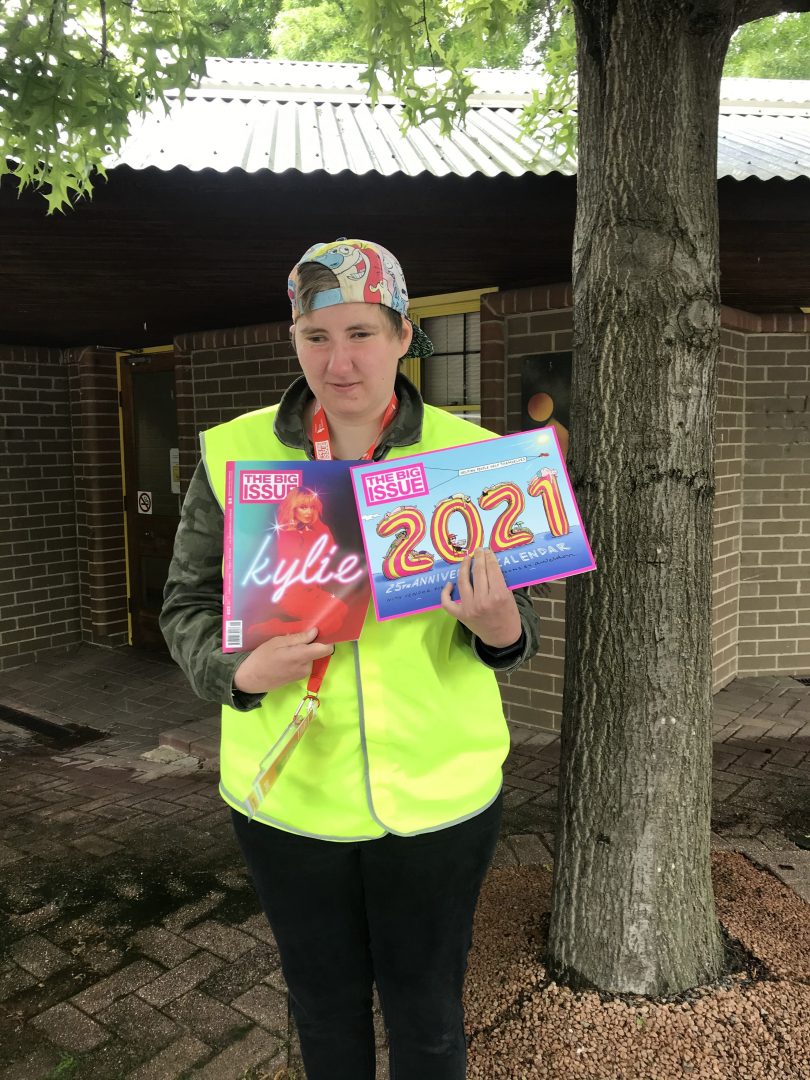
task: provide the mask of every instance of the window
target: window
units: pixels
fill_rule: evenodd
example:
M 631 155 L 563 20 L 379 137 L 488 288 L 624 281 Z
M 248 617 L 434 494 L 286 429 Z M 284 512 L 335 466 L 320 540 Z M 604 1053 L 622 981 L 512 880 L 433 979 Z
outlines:
M 432 340 L 435 350 L 433 355 L 422 361 L 416 361 L 404 371 L 419 387 L 426 403 L 445 409 L 480 425 L 480 296 L 494 288 L 414 300 L 410 308 L 411 316 Z
M 433 342 L 435 351 L 422 365 L 422 393 L 426 402 L 453 411 L 480 425 L 480 312 L 470 312 L 464 314 L 430 317 L 422 320 L 421 325 Z

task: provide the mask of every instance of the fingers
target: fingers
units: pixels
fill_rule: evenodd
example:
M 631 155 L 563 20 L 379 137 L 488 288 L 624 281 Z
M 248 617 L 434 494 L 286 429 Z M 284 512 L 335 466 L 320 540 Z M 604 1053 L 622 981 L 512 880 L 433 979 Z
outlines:
M 296 646 L 306 644 L 314 641 L 318 633 L 318 628 L 316 626 L 307 630 L 291 634 L 284 635 L 275 639 L 281 646 Z
M 306 631 L 291 634 L 275 639 L 278 643 L 279 648 L 284 649 L 293 660 L 305 666 L 310 665 L 313 661 L 333 654 L 335 649 L 334 644 L 316 641 L 319 627 L 315 626 Z
M 469 554 L 460 562 L 457 578 L 460 603 L 465 606 L 472 602 L 474 594 L 474 590 L 472 572 L 473 556 Z
M 333 654 L 335 650 L 334 644 L 330 644 L 315 642 L 310 645 L 303 647 L 302 652 L 308 662 L 328 656 Z
M 473 553 L 472 562 L 472 581 L 476 598 L 480 601 L 484 601 L 489 592 L 490 582 L 489 578 L 492 560 L 497 565 L 497 560 L 491 550 L 484 548 L 479 548 Z
M 441 608 L 456 619 L 460 618 L 459 612 L 460 604 L 452 599 L 453 582 L 448 582 L 442 590 L 440 598 Z
M 452 600 L 453 583 L 449 582 L 441 592 L 441 607 L 456 619 L 462 619 L 477 607 L 488 594 L 489 571 L 486 557 L 487 549 L 478 549 L 475 553 L 466 556 L 459 565 L 457 581 L 459 601 Z
M 486 558 L 488 581 L 490 592 L 501 591 L 509 591 L 505 579 L 501 566 L 495 553 L 490 549 L 486 549 Z
M 317 641 L 317 626 L 306 631 L 270 638 L 252 651 L 234 672 L 234 688 L 251 693 L 263 693 L 291 682 L 296 682 L 308 678 L 314 661 L 331 655 L 334 651 L 334 645 Z
M 316 640 L 320 628 L 316 626 L 305 631 L 287 635 L 277 639 L 280 647 L 292 649 L 299 653 L 309 662 L 333 654 L 335 649 L 334 644 L 321 642 Z

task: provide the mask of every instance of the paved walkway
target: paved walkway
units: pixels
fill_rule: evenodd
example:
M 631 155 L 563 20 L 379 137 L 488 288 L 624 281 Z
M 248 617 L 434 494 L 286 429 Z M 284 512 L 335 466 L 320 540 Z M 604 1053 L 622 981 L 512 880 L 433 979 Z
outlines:
M 2 704 L 34 714 L 64 729 L 68 741 L 88 736 L 87 727 L 111 733 L 76 745 L 64 745 L 0 721 L 0 1080 L 282 1080 L 300 1070 L 275 946 L 241 865 L 212 771 L 199 763 L 211 753 L 212 709 L 193 698 L 176 669 L 155 657 L 83 647 L 66 660 L 40 664 L 3 675 Z M 810 831 L 810 689 L 786 677 L 739 680 L 715 697 L 714 845 L 748 852 L 810 902 L 810 852 L 799 850 L 785 837 Z M 559 750 L 557 737 L 525 726 L 512 727 L 513 750 L 507 763 L 504 829 L 496 864 L 551 862 Z M 166 732 L 179 749 L 155 747 Z

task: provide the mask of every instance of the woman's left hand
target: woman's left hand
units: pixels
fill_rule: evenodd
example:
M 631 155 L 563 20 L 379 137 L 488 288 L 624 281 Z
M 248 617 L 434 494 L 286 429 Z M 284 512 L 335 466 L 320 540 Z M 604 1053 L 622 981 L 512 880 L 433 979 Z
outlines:
M 458 579 L 459 601 L 452 601 L 453 582 L 447 584 L 441 593 L 441 605 L 446 612 L 461 622 L 486 645 L 496 649 L 505 648 L 516 643 L 521 636 L 522 626 L 519 611 L 512 592 L 507 588 L 500 566 L 495 555 L 490 549 L 482 548 L 464 558 L 459 568 Z

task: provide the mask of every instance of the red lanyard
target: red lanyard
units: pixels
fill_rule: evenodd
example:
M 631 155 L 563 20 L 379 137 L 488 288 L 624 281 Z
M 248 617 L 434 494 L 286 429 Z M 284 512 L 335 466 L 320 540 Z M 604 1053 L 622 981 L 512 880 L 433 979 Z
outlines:
M 325 413 L 321 405 L 316 402 L 316 407 L 313 415 L 311 436 L 316 460 L 332 460 L 333 456 L 327 420 Z M 398 402 L 395 394 L 393 394 L 387 406 L 381 422 L 380 432 L 370 447 L 358 460 L 371 460 L 379 440 L 379 436 L 392 421 L 398 410 Z
M 313 415 L 311 436 L 316 460 L 333 460 L 331 440 L 326 415 L 320 403 L 316 402 L 316 407 Z M 312 672 L 307 685 L 306 698 L 316 698 L 332 655 L 313 662 Z M 379 436 L 389 425 L 398 411 L 398 402 L 395 392 L 392 396 L 383 415 L 379 435 L 359 460 L 371 460 L 379 440 Z

